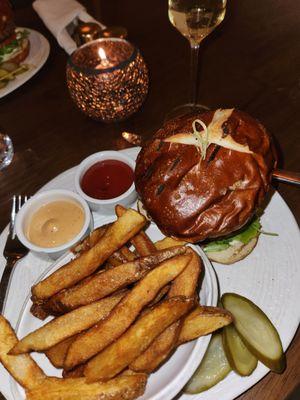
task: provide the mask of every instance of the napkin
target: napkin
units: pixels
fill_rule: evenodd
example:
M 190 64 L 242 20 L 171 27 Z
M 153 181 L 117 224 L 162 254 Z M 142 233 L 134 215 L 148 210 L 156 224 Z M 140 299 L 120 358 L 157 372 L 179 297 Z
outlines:
M 94 22 L 99 24 L 105 30 L 105 26 L 97 21 L 87 13 L 84 7 L 80 3 L 75 0 L 37 0 L 33 2 L 33 7 L 48 28 L 56 38 L 60 46 L 70 55 L 77 47 L 76 42 L 72 39 L 71 34 L 77 24 L 79 19 L 84 22 Z

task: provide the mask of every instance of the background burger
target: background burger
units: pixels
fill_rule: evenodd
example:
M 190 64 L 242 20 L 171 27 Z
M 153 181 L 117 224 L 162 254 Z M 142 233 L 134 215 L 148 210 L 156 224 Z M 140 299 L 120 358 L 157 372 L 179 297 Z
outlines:
M 13 79 L 15 75 L 26 71 L 28 69 L 25 65 L 19 66 L 25 60 L 29 53 L 30 45 L 28 38 L 28 31 L 21 29 L 15 27 L 13 11 L 10 2 L 7 0 L 0 0 L 0 88 L 5 87 L 9 80 Z
M 209 111 L 200 115 L 190 115 L 168 121 L 141 150 L 137 160 L 135 175 L 136 187 L 144 207 L 149 215 L 166 235 L 192 242 L 203 242 L 205 251 L 211 259 L 224 263 L 232 263 L 246 256 L 255 247 L 260 230 L 259 220 L 255 217 L 258 209 L 262 204 L 269 189 L 272 173 L 276 165 L 276 157 L 271 137 L 259 122 L 245 113 L 234 109 Z
M 7 62 L 12 62 L 18 64 L 22 62 L 27 56 L 29 52 L 30 44 L 28 38 L 27 39 L 28 33 L 23 30 L 16 30 L 12 8 L 10 2 L 7 0 L 0 0 L 0 63 Z

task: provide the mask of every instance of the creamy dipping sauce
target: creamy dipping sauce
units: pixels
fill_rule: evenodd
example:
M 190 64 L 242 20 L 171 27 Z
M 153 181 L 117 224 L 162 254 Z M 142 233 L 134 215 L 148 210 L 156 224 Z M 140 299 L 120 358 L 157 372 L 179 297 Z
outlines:
M 55 247 L 62 245 L 73 239 L 81 230 L 84 224 L 84 211 L 82 207 L 74 202 L 65 200 L 54 201 L 41 206 L 32 216 L 27 226 L 26 231 L 27 239 L 35 245 L 48 248 Z

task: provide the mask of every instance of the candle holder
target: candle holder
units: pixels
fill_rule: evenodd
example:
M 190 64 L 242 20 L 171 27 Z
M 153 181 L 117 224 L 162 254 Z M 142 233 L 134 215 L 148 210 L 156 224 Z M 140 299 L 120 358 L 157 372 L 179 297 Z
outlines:
M 67 68 L 67 84 L 71 97 L 80 110 L 93 119 L 109 122 L 124 120 L 137 111 L 145 99 L 148 91 L 148 86 L 149 80 L 147 67 L 139 51 L 130 43 L 124 39 L 110 38 L 102 38 L 90 42 L 83 45 L 73 52 L 68 61 Z

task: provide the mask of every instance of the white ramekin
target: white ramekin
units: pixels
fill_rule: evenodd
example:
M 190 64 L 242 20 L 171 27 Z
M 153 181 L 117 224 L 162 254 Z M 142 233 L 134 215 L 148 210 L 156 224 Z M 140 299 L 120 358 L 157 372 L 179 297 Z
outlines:
M 134 181 L 128 190 L 119 196 L 111 199 L 101 200 L 93 198 L 89 196 L 82 190 L 81 185 L 81 181 L 85 172 L 93 165 L 98 162 L 105 160 L 116 160 L 121 161 L 125 163 L 131 167 L 134 172 L 135 168 L 135 162 L 129 157 L 117 151 L 103 151 L 101 152 L 95 153 L 83 160 L 77 168 L 75 175 L 75 188 L 77 192 L 82 198 L 86 200 L 90 207 L 92 211 L 101 212 L 99 213 L 109 215 L 114 214 L 116 205 L 120 204 L 124 206 L 128 206 L 132 204 L 137 198 L 137 194 L 135 188 Z
M 47 253 L 51 258 L 56 259 L 58 258 L 87 235 L 90 231 L 92 227 L 92 219 L 90 210 L 85 200 L 80 197 L 77 193 L 66 190 L 51 190 L 47 191 L 41 192 L 32 197 L 26 202 L 18 213 L 16 219 L 15 230 L 16 228 L 16 233 L 20 241 L 29 249 L 37 253 Z M 78 204 L 84 210 L 84 223 L 82 228 L 78 234 L 73 239 L 62 245 L 49 248 L 38 246 L 29 241 L 25 233 L 26 226 L 32 216 L 41 206 L 54 201 L 58 201 L 60 200 L 69 200 Z

